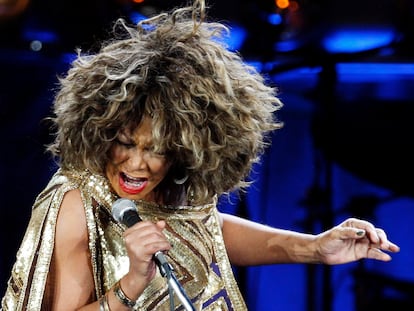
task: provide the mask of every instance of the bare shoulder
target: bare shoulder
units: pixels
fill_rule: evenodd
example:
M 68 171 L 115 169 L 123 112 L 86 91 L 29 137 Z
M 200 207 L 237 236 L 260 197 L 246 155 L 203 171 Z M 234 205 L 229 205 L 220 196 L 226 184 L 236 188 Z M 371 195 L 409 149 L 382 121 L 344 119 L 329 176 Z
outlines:
M 56 248 L 60 245 L 65 246 L 66 249 L 73 247 L 87 247 L 88 238 L 85 212 L 79 189 L 75 189 L 66 193 L 61 204 L 58 216 L 56 228 Z
M 52 310 L 76 310 L 80 307 L 86 305 L 94 300 L 94 282 L 92 265 L 88 242 L 88 232 L 85 211 L 82 199 L 79 190 L 73 190 L 66 193 L 62 201 L 57 219 L 56 228 L 55 244 L 48 283 L 52 292 L 45 298 L 53 306 Z

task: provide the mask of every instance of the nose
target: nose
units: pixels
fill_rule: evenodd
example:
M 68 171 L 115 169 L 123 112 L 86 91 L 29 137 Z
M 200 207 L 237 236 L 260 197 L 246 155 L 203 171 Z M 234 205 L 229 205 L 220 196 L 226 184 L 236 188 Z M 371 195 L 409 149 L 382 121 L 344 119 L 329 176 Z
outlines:
M 130 165 L 130 169 L 137 170 L 142 170 L 146 168 L 145 152 L 137 148 L 133 148 L 132 150 L 131 148 L 129 155 L 128 164 Z

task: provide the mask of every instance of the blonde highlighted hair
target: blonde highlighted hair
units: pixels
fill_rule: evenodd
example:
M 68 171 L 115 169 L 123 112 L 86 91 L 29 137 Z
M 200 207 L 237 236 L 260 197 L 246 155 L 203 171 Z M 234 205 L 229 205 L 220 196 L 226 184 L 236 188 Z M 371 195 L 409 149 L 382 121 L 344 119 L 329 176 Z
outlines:
M 164 201 L 174 203 L 177 197 L 171 194 L 171 189 L 178 191 L 173 184 L 174 174 L 183 169 L 189 177 L 183 186 L 193 204 L 209 202 L 213 196 L 248 186 L 246 179 L 253 163 L 257 161 L 268 141 L 267 133 L 282 126 L 273 113 L 282 106 L 275 88 L 266 84 L 264 78 L 255 69 L 244 62 L 240 55 L 227 49 L 222 39 L 228 32 L 228 28 L 222 23 L 206 21 L 204 1 L 195 1 L 194 5 L 163 13 L 131 26 L 121 18 L 115 23 L 113 39 L 104 43 L 99 52 L 92 55 L 78 54 L 66 76 L 60 79 L 60 85 L 54 104 L 55 141 L 48 148 L 57 158 L 63 169 L 89 170 L 102 175 L 109 160 L 109 151 L 119 133 L 127 126 L 133 129 L 146 116 L 152 117 L 153 126 L 153 138 L 156 148 L 165 152 L 173 164 L 170 176 L 161 184 L 158 190 L 164 197 Z

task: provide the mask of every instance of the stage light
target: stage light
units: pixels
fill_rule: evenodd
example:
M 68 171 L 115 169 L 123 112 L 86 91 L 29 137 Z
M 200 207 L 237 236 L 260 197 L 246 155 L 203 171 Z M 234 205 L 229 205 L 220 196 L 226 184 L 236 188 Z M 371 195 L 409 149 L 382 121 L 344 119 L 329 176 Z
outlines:
M 229 26 L 230 30 L 230 34 L 228 37 L 224 38 L 224 40 L 227 45 L 229 50 L 235 51 L 241 49 L 244 43 L 247 36 L 247 30 L 241 26 L 239 25 L 233 24 Z
M 283 20 L 283 19 L 281 15 L 277 13 L 272 13 L 274 14 L 269 14 L 268 17 L 268 22 L 273 25 L 281 25 Z
M 302 44 L 303 43 L 299 40 L 284 40 L 286 41 L 280 40 L 282 41 L 275 42 L 275 44 L 273 46 L 274 50 L 278 52 L 291 52 L 296 50 L 300 48 Z
M 276 6 L 281 9 L 285 9 L 288 8 L 290 3 L 289 0 L 275 0 Z
M 57 33 L 52 30 L 41 30 L 32 28 L 30 29 L 25 29 L 23 32 L 23 38 L 26 40 L 31 42 L 36 41 L 42 42 L 44 44 L 52 44 L 57 42 L 58 41 L 58 37 Z
M 148 18 L 146 15 L 140 13 L 140 12 L 133 11 L 131 12 L 130 13 L 129 17 L 132 22 L 136 24 L 139 22 Z
M 381 27 L 342 27 L 331 30 L 323 39 L 322 44 L 325 50 L 330 53 L 354 53 L 384 47 L 392 43 L 396 39 L 397 35 L 393 28 Z
M 38 40 L 35 40 L 30 43 L 30 49 L 35 52 L 38 52 L 42 50 L 43 46 L 42 42 Z

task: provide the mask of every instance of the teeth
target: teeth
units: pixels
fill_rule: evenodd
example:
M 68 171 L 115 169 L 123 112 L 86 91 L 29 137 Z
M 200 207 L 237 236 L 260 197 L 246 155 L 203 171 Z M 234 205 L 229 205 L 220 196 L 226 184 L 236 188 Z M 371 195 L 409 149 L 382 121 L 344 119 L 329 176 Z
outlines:
M 134 187 L 138 187 L 142 185 L 143 183 L 144 182 L 135 181 L 127 180 L 125 181 L 126 183 L 127 184 Z
M 134 178 L 129 176 L 125 174 L 124 173 L 124 177 L 125 183 L 126 183 L 132 186 L 138 187 L 142 185 L 145 180 L 145 179 L 138 178 Z

